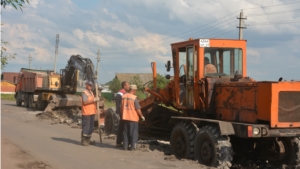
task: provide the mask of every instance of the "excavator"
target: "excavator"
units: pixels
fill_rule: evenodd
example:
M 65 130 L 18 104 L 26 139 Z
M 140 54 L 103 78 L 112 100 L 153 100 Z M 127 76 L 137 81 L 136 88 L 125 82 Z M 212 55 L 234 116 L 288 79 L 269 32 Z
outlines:
M 153 70 L 153 88 L 145 88 L 146 92 L 150 93 L 149 97 L 139 101 L 142 112 L 146 120 L 139 122 L 139 131 L 140 135 L 147 133 L 153 138 L 165 138 L 170 141 L 172 153 L 179 159 L 185 158 L 197 160 L 200 164 L 225 169 L 231 168 L 234 159 L 240 156 L 253 157 L 294 167 L 300 165 L 300 81 L 281 81 L 257 81 L 247 76 L 247 69 L 246 40 L 226 39 L 211 39 L 207 38 L 191 39 L 171 44 L 172 61 L 166 62 L 167 73 L 173 68 L 172 75 L 165 75 L 170 81 L 165 88 L 156 88 L 156 62 L 151 63 Z M 111 133 L 115 132 L 119 118 L 111 109 L 106 115 L 106 132 Z
M 85 81 L 87 80 L 91 81 L 95 84 L 93 90 L 94 94 L 99 96 L 101 101 L 99 103 L 98 107 L 103 110 L 104 104 L 104 99 L 101 98 L 101 88 L 97 85 L 96 78 L 97 78 L 94 70 L 94 66 L 92 62 L 89 58 L 84 58 L 80 55 L 72 55 L 69 60 L 65 68 L 60 70 L 60 74 L 47 70 L 42 70 L 26 69 L 22 68 L 17 80 L 16 85 L 16 103 L 19 107 L 24 102 L 25 107 L 41 110 L 45 112 L 60 108 L 81 107 L 82 102 L 80 93 L 85 89 Z M 104 125 L 104 122 L 102 118 L 102 125 Z

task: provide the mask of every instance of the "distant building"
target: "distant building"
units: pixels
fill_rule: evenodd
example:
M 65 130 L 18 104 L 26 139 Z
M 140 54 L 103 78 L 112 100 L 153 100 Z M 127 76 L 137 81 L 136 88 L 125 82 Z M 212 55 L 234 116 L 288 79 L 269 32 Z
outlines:
M 105 93 L 111 93 L 111 89 L 110 91 L 109 86 L 105 85 L 103 86 L 102 87 L 102 91 L 100 92 Z
M 148 82 L 153 80 L 153 74 L 151 73 L 116 73 L 116 77 L 120 82 L 125 81 L 126 81 L 130 82 L 134 76 L 139 75 L 140 78 L 143 84 L 147 83 Z
M 4 94 L 11 94 L 15 93 L 15 83 L 18 77 L 19 73 L 20 72 L 2 72 L 1 77 L 1 93 Z
M 16 82 L 18 75 L 21 73 L 17 72 L 2 72 L 1 78 L 1 82 L 3 80 L 5 80 L 14 84 L 15 84 L 15 80 Z
M 9 81 L 3 80 L 1 80 L 1 94 L 14 94 L 15 92 L 15 84 Z

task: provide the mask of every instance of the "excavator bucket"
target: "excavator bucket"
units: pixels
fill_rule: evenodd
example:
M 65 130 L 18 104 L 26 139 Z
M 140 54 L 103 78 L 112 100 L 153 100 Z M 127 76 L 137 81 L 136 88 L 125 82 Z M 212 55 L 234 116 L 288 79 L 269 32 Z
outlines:
M 74 107 L 81 107 L 82 104 L 81 97 L 82 96 L 69 94 L 62 95 L 64 96 L 60 95 L 52 94 L 48 103 L 48 105 L 44 111 L 45 112 L 51 111 L 51 110 L 59 108 Z

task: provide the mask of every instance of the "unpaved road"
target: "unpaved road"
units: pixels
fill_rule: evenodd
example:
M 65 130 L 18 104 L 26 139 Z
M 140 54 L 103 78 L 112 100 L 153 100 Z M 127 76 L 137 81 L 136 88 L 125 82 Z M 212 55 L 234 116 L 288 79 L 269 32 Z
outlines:
M 37 112 L 33 112 L 23 107 L 19 107 L 15 106 L 15 102 L 1 100 L 1 115 L 2 153 L 1 157 L 2 163 L 1 165 L 3 169 L 8 169 L 21 168 L 26 169 L 28 168 L 39 169 L 43 166 L 47 169 L 84 169 L 94 168 L 109 169 L 121 169 L 125 168 L 136 169 L 146 168 L 153 169 L 180 168 L 187 168 L 191 169 L 208 168 L 198 164 L 194 161 L 182 160 L 178 160 L 169 156 L 165 156 L 164 153 L 156 150 L 152 151 L 125 151 L 115 148 L 115 140 L 107 139 L 103 139 L 103 144 L 99 144 L 99 135 L 94 133 L 92 139 L 96 141 L 96 145 L 87 147 L 80 146 L 80 130 L 76 128 L 72 128 L 66 125 L 61 124 L 51 125 L 51 121 L 45 121 L 38 120 L 35 116 Z

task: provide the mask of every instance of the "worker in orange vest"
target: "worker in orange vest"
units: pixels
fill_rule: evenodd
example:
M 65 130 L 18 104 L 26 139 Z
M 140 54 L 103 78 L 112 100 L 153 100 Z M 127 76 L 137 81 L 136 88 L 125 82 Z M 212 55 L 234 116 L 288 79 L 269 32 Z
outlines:
M 129 145 L 131 150 L 135 150 L 136 148 L 136 144 L 138 140 L 138 125 L 139 117 L 144 121 L 146 120 L 142 114 L 140 106 L 136 95 L 137 87 L 136 85 L 130 85 L 129 91 L 125 94 L 122 97 L 122 106 L 121 111 L 123 123 L 123 142 L 124 150 L 127 150 Z
M 81 139 L 81 143 L 83 146 L 87 146 L 90 144 L 90 140 L 94 127 L 94 120 L 97 109 L 96 108 L 96 102 L 99 101 L 99 97 L 94 97 L 93 91 L 92 93 L 93 83 L 90 81 L 86 81 L 85 86 L 86 84 L 86 88 L 82 93 L 82 128 Z

